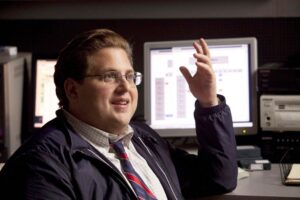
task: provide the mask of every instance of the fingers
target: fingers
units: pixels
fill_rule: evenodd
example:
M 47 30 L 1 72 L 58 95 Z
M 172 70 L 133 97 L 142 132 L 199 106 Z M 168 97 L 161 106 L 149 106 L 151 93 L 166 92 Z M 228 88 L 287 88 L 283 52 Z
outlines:
M 193 44 L 193 45 L 195 49 L 198 54 L 203 54 L 203 50 L 200 44 L 200 39 L 199 41 L 195 41 Z
M 181 66 L 180 68 L 179 68 L 182 74 L 186 80 L 189 85 L 192 79 L 192 76 L 189 71 L 186 67 Z
M 208 65 L 211 65 L 211 61 L 210 58 L 202 54 L 194 54 L 194 57 L 198 60 L 195 62 L 200 62 L 204 63 Z
M 197 73 L 195 73 L 199 75 L 204 79 L 202 80 L 207 79 L 211 80 L 214 76 L 213 70 L 211 66 L 202 62 L 196 62 L 197 69 Z
M 196 60 L 197 72 L 203 71 L 201 72 L 209 72 L 204 74 L 207 74 L 211 73 L 212 68 L 211 64 L 210 55 L 209 49 L 207 44 L 203 38 L 202 38 L 195 42 L 194 41 L 193 45 L 196 51 L 196 52 L 194 55 L 197 61 Z M 181 68 L 180 66 L 180 70 L 182 74 L 188 83 L 189 83 L 192 81 L 193 77 L 190 72 L 187 68 L 182 66 Z
M 200 38 L 199 41 L 194 42 L 193 45 L 196 50 L 196 51 L 198 54 L 202 54 L 207 56 L 210 57 L 210 54 L 208 46 L 206 42 L 203 38 Z
M 209 57 L 210 59 L 210 52 L 208 46 L 206 42 L 202 37 L 199 41 L 200 41 L 201 46 L 203 50 L 203 54 Z
M 193 45 L 196 51 L 196 54 L 195 52 L 194 56 L 197 60 L 197 62 L 202 62 L 210 66 L 211 66 L 210 53 L 209 49 L 207 44 L 203 38 L 199 39 L 199 41 L 194 42 Z

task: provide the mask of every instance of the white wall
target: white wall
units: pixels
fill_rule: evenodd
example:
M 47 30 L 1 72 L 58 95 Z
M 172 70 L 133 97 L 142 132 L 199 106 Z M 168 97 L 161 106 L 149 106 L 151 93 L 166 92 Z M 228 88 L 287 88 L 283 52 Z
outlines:
M 113 19 L 154 18 L 225 18 L 278 17 L 300 17 L 300 0 L 159 0 L 112 0 L 108 0 L 103 2 L 95 1 L 58 1 L 44 0 L 26 1 L 0 1 L 0 19 Z

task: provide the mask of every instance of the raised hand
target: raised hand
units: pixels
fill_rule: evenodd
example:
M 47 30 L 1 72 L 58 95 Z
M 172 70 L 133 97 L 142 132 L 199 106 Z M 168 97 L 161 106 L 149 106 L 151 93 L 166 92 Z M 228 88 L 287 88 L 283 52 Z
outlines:
M 186 67 L 182 66 L 180 68 L 181 72 L 185 78 L 189 86 L 191 92 L 203 107 L 207 107 L 214 106 L 218 104 L 218 99 L 216 93 L 216 79 L 215 74 L 212 68 L 210 57 L 210 53 L 207 44 L 204 39 L 201 38 L 200 40 L 193 43 L 193 45 L 196 51 L 193 56 L 197 59 L 196 63 L 195 63 L 197 68 L 196 73 L 192 76 L 190 72 Z

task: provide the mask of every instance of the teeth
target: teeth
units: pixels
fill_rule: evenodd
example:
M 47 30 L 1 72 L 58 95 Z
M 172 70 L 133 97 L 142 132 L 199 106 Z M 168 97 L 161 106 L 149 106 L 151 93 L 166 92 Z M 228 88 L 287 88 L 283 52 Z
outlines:
M 123 100 L 125 101 L 118 101 L 114 103 L 117 104 L 125 105 L 129 102 L 127 101 Z

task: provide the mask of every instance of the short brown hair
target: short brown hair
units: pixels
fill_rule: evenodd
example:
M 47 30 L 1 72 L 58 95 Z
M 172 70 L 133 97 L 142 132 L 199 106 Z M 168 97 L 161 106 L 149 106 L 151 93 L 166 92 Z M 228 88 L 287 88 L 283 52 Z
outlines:
M 79 82 L 82 81 L 88 69 L 89 65 L 89 57 L 99 50 L 105 48 L 112 47 L 121 48 L 125 50 L 132 65 L 133 60 L 132 57 L 132 49 L 130 45 L 127 40 L 120 35 L 113 31 L 106 29 L 95 29 L 82 33 L 78 35 L 67 44 L 61 51 L 59 55 L 58 60 L 55 66 L 54 80 L 56 87 L 56 94 L 59 100 L 59 106 L 62 106 L 66 109 L 68 109 L 68 100 L 65 93 L 64 88 L 64 83 L 67 78 L 71 78 Z

